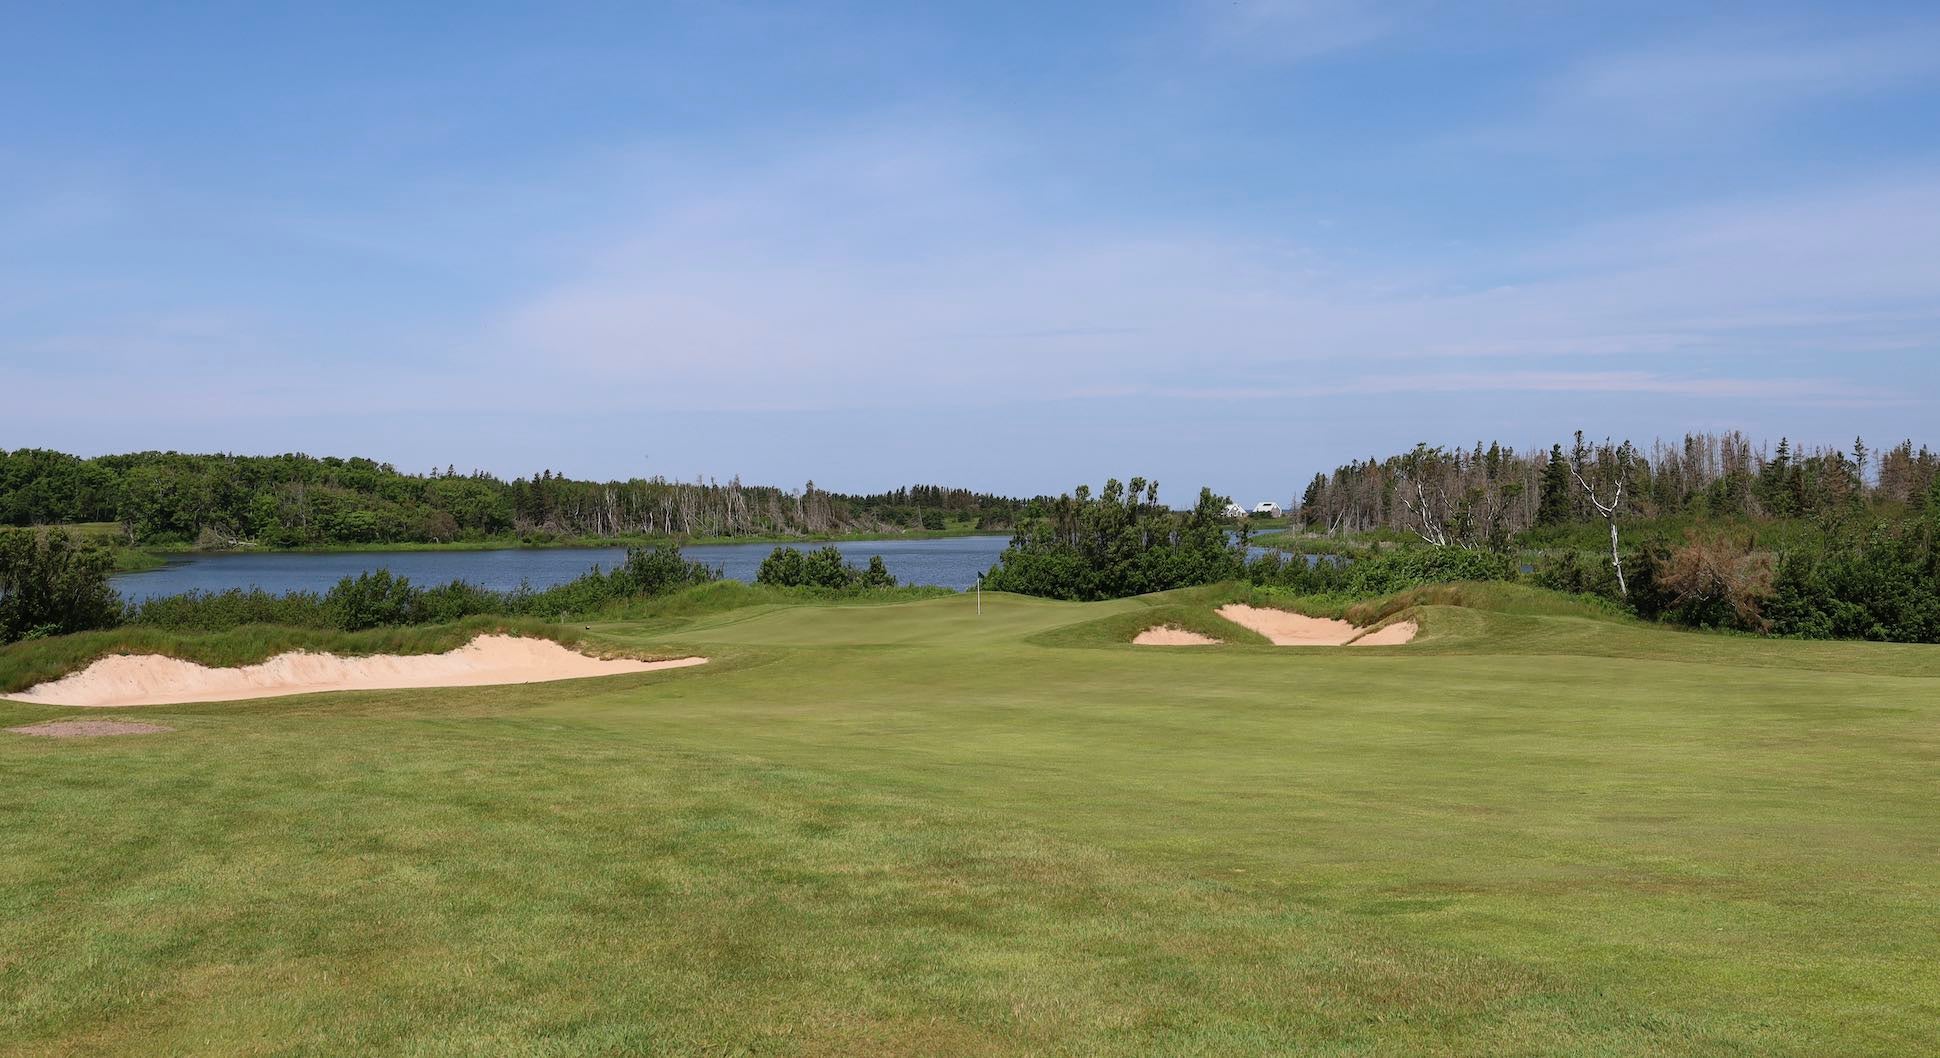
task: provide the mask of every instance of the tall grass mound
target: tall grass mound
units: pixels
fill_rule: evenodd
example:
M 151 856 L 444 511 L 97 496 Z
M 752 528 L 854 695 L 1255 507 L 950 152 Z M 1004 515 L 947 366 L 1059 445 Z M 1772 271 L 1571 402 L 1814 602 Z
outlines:
M 1600 597 L 1568 594 L 1522 584 L 1497 581 L 1423 585 L 1377 598 L 1358 601 L 1341 607 L 1337 615 L 1357 625 L 1372 626 L 1412 609 L 1427 606 L 1453 607 L 1522 616 L 1579 617 L 1603 620 L 1622 620 L 1625 616 L 1620 609 Z

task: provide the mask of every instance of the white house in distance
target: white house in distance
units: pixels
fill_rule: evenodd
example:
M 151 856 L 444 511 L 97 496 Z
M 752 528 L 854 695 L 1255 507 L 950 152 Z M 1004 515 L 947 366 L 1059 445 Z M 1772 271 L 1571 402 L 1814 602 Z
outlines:
M 1236 503 L 1229 502 L 1224 509 L 1224 517 L 1231 519 L 1240 519 L 1246 517 L 1248 512 L 1242 507 Z
M 1279 518 L 1282 514 L 1282 507 L 1271 501 L 1262 501 L 1254 506 L 1251 513 L 1255 515 L 1272 518 Z

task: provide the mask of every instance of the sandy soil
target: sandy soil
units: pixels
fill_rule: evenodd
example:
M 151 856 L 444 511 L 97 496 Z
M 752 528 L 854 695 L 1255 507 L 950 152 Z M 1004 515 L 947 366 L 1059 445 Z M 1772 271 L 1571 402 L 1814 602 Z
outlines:
M 1216 645 L 1219 641 L 1212 638 L 1189 630 L 1168 626 L 1155 626 L 1139 633 L 1133 640 L 1134 644 L 1171 646 L 1182 645 Z
M 161 733 L 170 732 L 173 728 L 155 724 L 114 720 L 62 720 L 5 729 L 15 734 L 56 738 L 80 738 Z
M 1399 645 L 1411 642 L 1419 632 L 1417 624 L 1412 621 L 1399 621 L 1368 633 L 1352 641 L 1347 645 L 1356 647 L 1363 646 Z
M 1223 606 L 1216 612 L 1222 617 L 1262 635 L 1276 645 L 1296 646 L 1395 645 L 1411 641 L 1418 630 L 1414 622 L 1399 622 L 1363 636 L 1361 628 L 1345 621 L 1312 617 L 1279 610 L 1235 603 Z
M 329 654 L 300 652 L 282 654 L 255 665 L 217 669 L 157 655 L 119 655 L 100 659 L 85 669 L 9 697 L 18 701 L 71 706 L 108 707 L 237 700 L 333 691 L 517 684 L 650 671 L 702 664 L 708 659 L 696 657 L 654 662 L 589 657 L 549 640 L 488 634 L 450 653 L 431 655 L 341 657 Z

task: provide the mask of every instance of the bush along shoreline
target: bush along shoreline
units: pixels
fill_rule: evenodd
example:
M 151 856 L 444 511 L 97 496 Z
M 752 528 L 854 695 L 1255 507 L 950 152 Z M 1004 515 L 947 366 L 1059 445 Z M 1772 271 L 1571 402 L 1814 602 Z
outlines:
M 571 581 L 544 589 L 491 590 L 460 580 L 424 587 L 384 569 L 344 578 L 326 592 L 273 593 L 254 588 L 160 596 L 125 604 L 108 583 L 114 559 L 107 545 L 58 531 L 0 530 L 0 643 L 121 627 L 136 627 L 181 634 L 222 633 L 252 625 L 355 633 L 374 629 L 450 625 L 481 617 L 556 621 L 570 615 L 593 614 L 719 582 L 722 571 L 685 558 L 677 545 L 632 548 L 612 570 L 596 568 Z M 759 568 L 756 586 L 822 598 L 911 593 L 926 596 L 948 589 L 901 589 L 878 555 L 860 567 L 849 564 L 834 546 L 808 551 L 778 546 Z

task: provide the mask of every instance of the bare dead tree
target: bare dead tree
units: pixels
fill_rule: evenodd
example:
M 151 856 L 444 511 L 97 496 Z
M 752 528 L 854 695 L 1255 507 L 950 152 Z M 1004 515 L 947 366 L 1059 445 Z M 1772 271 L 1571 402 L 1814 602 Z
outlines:
M 1417 477 L 1406 483 L 1412 485 L 1413 497 L 1409 496 L 1405 491 L 1402 495 L 1403 503 L 1414 520 L 1413 530 L 1423 541 L 1438 547 L 1446 547 L 1449 543 L 1447 531 L 1437 512 L 1438 502 L 1429 498 L 1424 481 Z
M 1410 518 L 1409 528 L 1425 542 L 1437 547 L 1448 547 L 1451 542 L 1448 524 L 1451 503 L 1446 489 L 1449 471 L 1447 454 L 1439 447 L 1432 448 L 1424 443 L 1399 460 L 1397 471 L 1399 497 Z
M 1610 541 L 1611 561 L 1621 594 L 1627 598 L 1627 586 L 1619 544 L 1618 518 L 1624 507 L 1624 488 L 1635 460 L 1634 450 L 1629 441 L 1614 446 L 1608 439 L 1595 453 L 1595 463 L 1586 476 L 1590 453 L 1584 443 L 1582 432 L 1577 430 L 1570 463 L 1572 477 L 1583 490 L 1590 504 L 1607 523 Z M 1593 484 L 1588 476 L 1599 478 L 1598 483 Z

